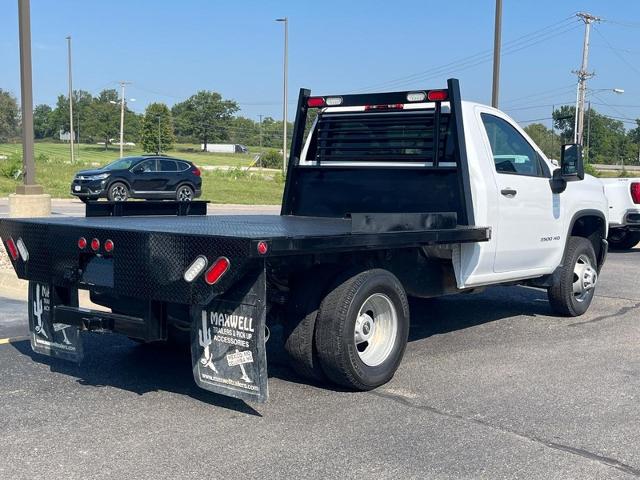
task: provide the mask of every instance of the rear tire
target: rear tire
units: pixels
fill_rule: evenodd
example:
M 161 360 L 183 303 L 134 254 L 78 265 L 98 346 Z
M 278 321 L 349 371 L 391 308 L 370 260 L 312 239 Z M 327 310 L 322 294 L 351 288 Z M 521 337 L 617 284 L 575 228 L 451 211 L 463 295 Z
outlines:
M 176 200 L 182 202 L 189 202 L 193 200 L 195 194 L 194 190 L 191 186 L 187 185 L 181 185 L 176 192 Z
M 370 390 L 388 382 L 394 375 L 403 357 L 407 342 L 409 327 L 409 309 L 406 294 L 399 280 L 390 272 L 380 269 L 373 269 L 355 274 L 345 274 L 332 288 L 321 303 L 317 319 L 315 339 L 319 358 L 324 372 L 331 381 L 348 388 L 359 390 Z
M 640 231 L 631 231 L 625 228 L 618 228 L 610 230 L 608 238 L 609 245 L 612 250 L 629 250 L 635 247 L 640 241 Z
M 584 314 L 588 309 L 593 298 L 598 277 L 596 256 L 591 242 L 584 237 L 569 237 L 564 259 L 556 283 L 548 289 L 548 299 L 553 310 L 562 316 L 575 317 Z
M 109 187 L 108 194 L 108 200 L 114 202 L 122 202 L 127 201 L 130 195 L 127 187 L 124 183 L 120 182 L 115 182 Z
M 284 324 L 284 346 L 291 360 L 291 367 L 302 377 L 319 382 L 325 381 L 326 377 L 320 365 L 314 338 L 318 310 L 329 282 L 337 273 L 337 268 L 325 267 L 315 267 L 298 275 L 291 280 L 291 292 L 286 311 L 287 318 Z

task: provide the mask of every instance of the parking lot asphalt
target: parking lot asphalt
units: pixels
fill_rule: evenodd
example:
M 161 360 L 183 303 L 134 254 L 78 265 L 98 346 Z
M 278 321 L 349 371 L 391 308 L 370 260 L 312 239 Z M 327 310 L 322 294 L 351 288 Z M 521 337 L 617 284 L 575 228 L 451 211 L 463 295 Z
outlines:
M 588 313 L 578 318 L 553 317 L 544 292 L 524 287 L 494 287 L 482 293 L 411 302 L 412 322 L 409 345 L 402 365 L 391 383 L 371 392 L 357 393 L 306 383 L 289 369 L 276 331 L 269 343 L 270 401 L 265 404 L 249 404 L 202 391 L 193 382 L 188 353 L 141 346 L 117 335 L 85 335 L 85 361 L 78 366 L 34 354 L 23 336 L 27 334 L 25 302 L 0 298 L 0 338 L 16 338 L 13 342 L 0 344 L 0 479 L 173 478 L 310 478 L 619 479 L 640 477 L 640 294 L 636 273 L 640 270 L 640 249 L 627 253 L 611 253 L 602 273 L 596 298 Z

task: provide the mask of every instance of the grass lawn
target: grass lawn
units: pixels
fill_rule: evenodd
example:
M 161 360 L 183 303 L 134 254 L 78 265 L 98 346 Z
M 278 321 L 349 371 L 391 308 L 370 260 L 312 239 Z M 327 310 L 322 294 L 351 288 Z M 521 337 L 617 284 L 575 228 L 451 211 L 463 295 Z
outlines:
M 36 181 L 44 186 L 46 192 L 57 198 L 71 198 L 69 191 L 71 181 L 76 171 L 101 166 L 119 158 L 119 150 L 113 147 L 105 151 L 104 147 L 93 145 L 80 145 L 77 158 L 74 164 L 70 163 L 69 144 L 37 142 L 35 146 L 36 168 Z M 280 176 L 270 178 L 244 172 L 237 168 L 227 172 L 217 171 L 202 171 L 203 185 L 202 199 L 217 203 L 262 204 L 280 204 L 284 185 Z M 168 155 L 189 160 L 200 166 L 215 165 L 237 167 L 251 165 L 256 152 L 247 154 L 218 154 L 198 152 L 198 145 L 177 145 L 174 150 L 167 152 Z M 20 182 L 1 173 L 0 178 L 0 197 L 15 192 L 15 187 Z M 0 144 L 0 155 L 21 158 L 21 144 Z M 143 151 L 125 149 L 125 155 L 140 155 Z M 12 160 L 0 160 L 0 174 L 3 168 Z

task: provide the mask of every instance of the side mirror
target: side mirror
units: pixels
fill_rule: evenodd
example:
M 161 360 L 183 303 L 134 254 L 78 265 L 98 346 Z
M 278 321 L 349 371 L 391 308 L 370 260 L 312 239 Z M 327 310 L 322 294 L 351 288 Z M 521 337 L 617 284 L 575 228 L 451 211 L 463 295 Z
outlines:
M 563 177 L 569 180 L 575 179 L 584 180 L 584 162 L 582 154 L 582 146 L 578 144 L 567 144 L 562 146 L 560 165 L 560 170 Z
M 560 169 L 555 169 L 550 180 L 551 191 L 555 194 L 559 194 L 565 191 L 567 186 L 567 181 L 564 177 Z

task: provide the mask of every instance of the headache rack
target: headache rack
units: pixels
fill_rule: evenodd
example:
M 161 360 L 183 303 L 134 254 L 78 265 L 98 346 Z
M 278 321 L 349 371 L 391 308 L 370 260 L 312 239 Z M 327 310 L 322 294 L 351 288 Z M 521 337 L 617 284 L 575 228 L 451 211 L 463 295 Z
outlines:
M 338 216 L 356 213 L 360 210 L 345 211 L 341 205 L 348 204 L 365 210 L 368 205 L 380 213 L 403 212 L 430 212 L 446 203 L 458 202 L 458 222 L 462 225 L 473 225 L 474 221 L 459 83 L 457 79 L 448 79 L 446 89 L 433 89 L 363 94 L 312 96 L 309 89 L 300 89 L 281 213 L 285 215 L 305 215 Z M 304 150 L 305 131 L 309 109 L 321 109 L 308 148 Z M 366 201 L 357 197 L 367 196 L 367 183 L 370 191 L 377 191 L 379 198 Z M 327 198 L 327 183 L 335 184 L 334 198 Z M 434 172 L 434 180 L 425 183 L 422 179 L 427 170 Z M 383 197 L 398 196 L 397 203 Z M 424 196 L 419 192 L 429 189 L 433 192 Z M 349 199 L 345 191 L 349 189 L 354 191 Z M 389 182 L 380 181 L 380 176 L 386 176 Z M 371 172 L 386 169 L 382 175 Z

